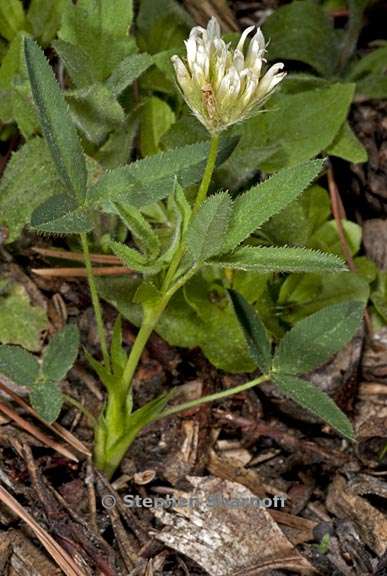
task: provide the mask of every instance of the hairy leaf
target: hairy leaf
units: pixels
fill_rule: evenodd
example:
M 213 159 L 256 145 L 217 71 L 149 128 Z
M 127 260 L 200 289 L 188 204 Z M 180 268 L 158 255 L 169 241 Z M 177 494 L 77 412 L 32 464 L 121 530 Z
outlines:
M 79 330 L 75 324 L 69 324 L 60 331 L 55 334 L 51 339 L 43 355 L 42 372 L 47 379 L 54 382 L 62 380 L 73 365 L 78 354 L 80 339 Z
M 49 198 L 33 212 L 31 219 L 31 226 L 39 231 L 58 234 L 72 234 L 86 232 L 90 231 L 93 227 L 93 223 L 90 214 L 86 208 L 77 208 L 74 200 L 65 194 L 61 194 Z
M 220 252 L 225 239 L 232 209 L 232 201 L 230 195 L 226 192 L 221 192 L 208 198 L 200 207 L 198 211 L 193 217 L 189 225 L 187 232 L 187 246 L 195 261 L 204 261 Z
M 353 431 L 351 423 L 345 414 L 339 409 L 331 398 L 309 382 L 296 377 L 284 374 L 274 374 L 273 379 L 283 393 L 300 405 L 316 415 L 335 429 L 346 438 L 353 440 Z
M 32 354 L 17 346 L 3 345 L 0 348 L 0 373 L 8 378 L 15 383 L 21 386 L 31 387 L 34 383 L 38 376 L 39 370 L 39 365 L 36 359 Z
M 154 263 L 148 263 L 148 260 L 139 252 L 135 250 L 124 244 L 114 241 L 110 241 L 109 245 L 115 255 L 119 257 L 125 265 L 129 268 L 139 272 L 146 273 L 155 274 L 161 269 L 161 265 Z
M 124 201 L 137 207 L 141 207 L 166 197 L 170 193 L 176 175 L 183 186 L 195 183 L 201 178 L 209 150 L 209 142 L 203 142 L 160 153 L 132 163 L 125 167 L 117 168 L 105 174 L 89 191 L 88 202 L 92 204 L 96 202 L 109 200 Z M 227 153 L 228 147 L 224 146 L 223 152 Z
M 243 270 L 253 270 L 265 272 L 329 272 L 346 271 L 347 269 L 345 262 L 334 255 L 320 252 L 315 250 L 309 250 L 304 248 L 288 247 L 261 247 L 243 246 L 233 253 L 215 259 L 210 263 L 217 263 L 221 266 Z
M 147 221 L 142 215 L 140 211 L 133 207 L 128 208 L 120 204 L 115 204 L 116 209 L 120 217 L 131 232 L 137 244 L 144 253 L 152 259 L 158 256 L 160 249 L 160 241 L 157 235 Z
M 296 374 L 305 373 L 318 367 L 328 360 L 346 344 L 350 341 L 360 327 L 364 309 L 364 303 L 356 301 L 350 301 L 327 307 L 300 321 L 285 335 L 276 351 L 274 362 L 274 367 L 276 371 L 289 374 Z
M 42 382 L 35 385 L 30 393 L 30 399 L 32 407 L 36 410 L 40 417 L 50 423 L 54 422 L 59 416 L 63 403 L 63 397 L 61 392 L 56 383 L 47 381 L 49 382 Z
M 271 346 L 264 325 L 255 311 L 252 305 L 248 303 L 246 299 L 240 294 L 234 290 L 228 290 L 238 319 L 243 329 L 252 358 L 256 361 L 262 373 L 266 373 L 270 370 L 271 364 Z
M 290 168 L 284 169 L 257 186 L 255 186 L 237 198 L 234 205 L 227 238 L 224 245 L 224 253 L 232 250 L 271 217 L 282 210 L 291 202 L 297 198 L 321 171 L 323 164 L 322 160 L 315 160 Z
M 63 96 L 55 79 L 53 72 L 46 59 L 43 52 L 33 40 L 25 38 L 25 57 L 33 95 L 43 132 L 59 174 L 68 191 L 80 202 L 84 199 L 86 192 L 86 184 L 87 176 L 85 160 L 75 127 L 72 122 Z

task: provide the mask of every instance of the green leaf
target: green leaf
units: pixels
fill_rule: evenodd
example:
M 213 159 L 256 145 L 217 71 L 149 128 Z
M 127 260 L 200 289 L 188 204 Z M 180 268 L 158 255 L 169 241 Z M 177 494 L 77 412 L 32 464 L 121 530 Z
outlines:
M 81 88 L 92 85 L 95 81 L 92 74 L 91 65 L 88 55 L 79 47 L 59 39 L 53 42 L 53 47 L 62 61 L 71 79 L 76 86 L 76 87 Z
M 160 241 L 157 235 L 149 224 L 142 215 L 141 212 L 134 207 L 127 208 L 123 205 L 119 204 L 114 204 L 117 212 L 122 220 L 131 232 L 139 248 L 151 259 L 156 258 L 160 252 Z
M 107 79 L 118 64 L 124 60 L 134 50 L 134 44 L 128 36 L 128 32 L 132 21 L 133 11 L 132 0 L 126 0 L 79 0 L 75 6 L 72 2 L 68 2 L 63 16 L 62 25 L 58 35 L 63 40 L 81 48 L 88 57 L 91 64 L 94 81 L 103 81 Z
M 33 40 L 26 38 L 25 43 L 25 57 L 33 95 L 43 132 L 59 174 L 69 193 L 73 193 L 80 203 L 86 194 L 86 184 L 87 176 L 85 160 L 76 131 L 69 114 L 68 109 L 53 73 L 42 51 Z
M 212 364 L 218 368 L 230 372 L 243 372 L 255 370 L 256 366 L 252 360 L 241 328 L 236 318 L 231 302 L 224 289 L 218 285 L 210 285 L 199 273 L 185 286 L 184 290 L 179 290 L 172 298 L 155 329 L 157 333 L 171 345 L 192 348 L 199 346 Z M 133 296 L 142 279 L 127 276 L 122 278 L 98 279 L 99 290 L 102 297 L 113 305 L 131 322 L 137 326 L 141 324 L 142 313 L 141 308 L 138 304 L 133 304 Z
M 161 138 L 169 129 L 175 121 L 175 114 L 167 103 L 159 98 L 152 96 L 146 100 L 142 108 L 140 122 L 140 144 L 141 154 L 144 156 L 155 154 L 159 151 L 159 146 Z
M 31 138 L 39 129 L 39 124 L 35 108 L 31 96 L 31 92 L 23 50 L 25 33 L 20 31 L 13 39 L 9 46 L 7 51 L 2 60 L 0 70 L 0 119 L 5 123 L 11 123 L 16 122 L 18 127 L 25 139 Z
M 348 122 L 345 122 L 331 145 L 325 151 L 330 155 L 336 156 L 353 163 L 362 163 L 367 161 L 368 157 L 367 150 L 361 143 L 351 128 Z
M 42 45 L 47 46 L 54 38 L 60 26 L 62 14 L 66 4 L 66 0 L 31 0 L 28 10 L 27 16 L 28 20 L 32 27 L 32 33 L 34 38 L 38 39 Z
M 207 263 L 218 264 L 227 268 L 233 268 L 243 270 L 252 270 L 266 272 L 329 272 L 346 271 L 347 269 L 345 262 L 334 255 L 304 248 L 290 247 L 261 247 L 243 246 L 230 255 L 222 256 Z
M 282 313 L 282 319 L 288 323 L 292 324 L 318 311 L 327 306 L 350 300 L 357 300 L 366 303 L 369 297 L 370 289 L 367 281 L 358 275 L 347 271 L 344 278 L 342 272 L 338 273 L 313 274 L 293 274 L 287 277 L 285 281 L 281 285 L 278 297 L 278 306 Z
M 149 68 L 153 63 L 153 57 L 145 53 L 137 54 L 130 55 L 117 65 L 110 76 L 106 81 L 106 85 L 111 91 L 114 96 L 117 97 Z
M 349 80 L 354 81 L 361 79 L 370 74 L 381 75 L 385 73 L 387 66 L 387 45 L 384 45 L 363 56 L 356 62 L 352 66 L 348 75 Z
M 25 350 L 17 346 L 2 345 L 4 346 L 0 346 L 0 373 L 8 378 L 15 383 L 21 386 L 31 387 L 37 378 L 39 371 L 39 365 L 35 357 Z
M 256 362 L 263 374 L 270 370 L 271 364 L 271 345 L 267 335 L 266 330 L 262 322 L 252 306 L 247 301 L 243 296 L 234 290 L 228 290 L 238 319 L 243 329 L 246 340 L 252 357 Z
M 49 380 L 54 382 L 63 380 L 67 373 L 73 365 L 77 357 L 79 348 L 80 340 L 79 330 L 75 324 L 69 324 L 51 338 L 49 343 L 43 355 L 42 370 L 43 375 Z
M 117 168 L 107 173 L 89 190 L 88 199 L 89 205 L 99 201 L 121 201 L 135 206 L 139 208 L 155 202 L 168 196 L 174 184 L 176 175 L 180 183 L 184 186 L 200 181 L 209 151 L 209 142 L 202 142 L 180 148 L 156 154 L 123 167 Z M 223 153 L 227 153 L 228 149 L 227 144 L 223 146 Z
M 124 264 L 129 268 L 136 271 L 144 273 L 154 274 L 160 271 L 161 265 L 147 261 L 149 260 L 136 250 L 135 250 L 124 244 L 114 241 L 110 241 L 109 245 L 114 254 L 121 259 Z
M 118 129 L 124 124 L 125 116 L 123 109 L 111 92 L 106 86 L 100 83 L 94 83 L 91 85 L 75 90 L 66 92 L 66 100 L 69 104 L 71 113 L 75 124 L 83 133 L 89 141 L 99 146 L 104 143 L 110 132 Z
M 16 152 L 12 156 L 8 163 L 0 183 L 0 223 L 7 226 L 9 232 L 7 241 L 12 242 L 19 236 L 25 224 L 30 222 L 32 212 L 53 194 L 63 194 L 65 189 L 59 177 L 44 140 L 40 138 L 35 138 L 25 144 Z
M 290 374 L 306 373 L 320 366 L 327 361 L 345 345 L 350 341 L 360 327 L 364 310 L 364 303 L 356 301 L 350 301 L 327 307 L 297 323 L 284 337 L 277 348 L 273 364 L 275 371 Z
M 383 99 L 387 98 L 387 78 L 385 74 L 384 75 L 370 74 L 370 75 L 358 81 L 356 85 L 356 94 L 364 98 L 369 99 Z
M 272 216 L 284 209 L 287 205 L 298 197 L 320 172 L 323 166 L 323 160 L 314 160 L 292 168 L 284 169 L 262 183 L 252 188 L 237 198 L 234 205 L 227 238 L 224 244 L 224 252 L 232 250 Z
M 200 207 L 198 211 L 193 217 L 188 227 L 187 234 L 187 246 L 195 261 L 202 262 L 221 251 L 226 235 L 232 209 L 232 201 L 230 195 L 226 192 L 220 192 L 208 198 Z
M 48 328 L 48 324 L 46 312 L 42 306 L 32 305 L 27 292 L 23 285 L 17 283 L 12 281 L 3 280 L 5 286 L 1 286 L 0 305 L 0 342 L 4 344 L 18 344 L 31 351 L 39 351 L 41 347 L 41 342 L 42 332 Z
M 265 146 L 280 145 L 280 152 L 265 160 L 260 163 L 261 169 L 272 172 L 285 165 L 293 165 L 313 157 L 327 149 L 331 144 L 347 118 L 354 94 L 355 84 L 336 83 L 320 89 L 310 90 L 295 94 L 288 94 L 280 92 L 271 99 L 269 105 L 270 113 L 258 115 L 255 125 L 255 130 L 261 134 L 261 140 Z
M 296 377 L 283 374 L 274 374 L 273 379 L 283 393 L 304 408 L 316 415 L 335 429 L 347 439 L 354 440 L 353 429 L 351 423 L 345 414 L 339 409 L 331 398 L 309 382 Z
M 36 410 L 40 417 L 50 423 L 54 422 L 59 416 L 63 403 L 63 396 L 57 384 L 52 382 L 45 382 L 43 383 L 39 383 L 34 386 L 30 394 L 30 399 L 32 407 Z
M 25 29 L 25 16 L 23 6 L 21 0 L 0 0 L 0 33 L 2 37 L 11 42 L 16 35 L 18 31 Z
M 326 222 L 314 233 L 310 239 L 309 244 L 312 248 L 318 249 L 333 253 L 341 257 L 342 253 L 341 244 L 336 222 L 331 220 Z M 362 238 L 362 230 L 361 226 L 353 222 L 346 220 L 341 221 L 347 243 L 352 255 L 355 255 L 360 249 Z
M 330 76 L 334 71 L 338 55 L 338 44 L 336 35 L 331 21 L 322 7 L 309 0 L 297 1 L 277 9 L 264 23 L 263 30 L 265 37 L 270 38 L 269 51 L 269 60 L 278 59 L 294 60 L 302 62 L 312 67 L 323 76 Z
M 90 214 L 86 208 L 77 208 L 74 200 L 65 194 L 60 194 L 49 198 L 34 211 L 31 217 L 31 226 L 37 230 L 44 232 L 59 234 L 74 234 L 91 231 L 93 227 L 93 223 Z

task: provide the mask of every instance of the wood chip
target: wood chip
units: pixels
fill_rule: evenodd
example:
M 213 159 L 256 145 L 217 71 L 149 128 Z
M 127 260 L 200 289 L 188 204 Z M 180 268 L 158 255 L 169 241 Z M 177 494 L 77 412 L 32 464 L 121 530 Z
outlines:
M 223 498 L 227 501 L 255 498 L 252 492 L 239 484 L 210 477 L 205 478 L 187 477 L 194 490 L 189 493 L 174 491 L 175 498 L 195 498 L 195 505 L 188 507 L 176 507 L 172 509 L 155 508 L 154 513 L 165 526 L 161 532 L 154 534 L 156 539 L 195 561 L 211 576 L 253 576 L 267 573 L 271 569 L 289 569 L 301 574 L 316 574 L 314 568 L 302 555 L 297 552 L 281 531 L 266 509 L 244 504 L 237 507 L 212 505 L 208 498 Z
M 351 519 L 356 526 L 364 541 L 373 550 L 380 556 L 387 550 L 387 518 L 367 501 L 366 499 L 356 494 L 350 487 L 342 476 L 337 475 L 330 486 L 326 503 L 328 509 L 338 517 L 342 519 Z

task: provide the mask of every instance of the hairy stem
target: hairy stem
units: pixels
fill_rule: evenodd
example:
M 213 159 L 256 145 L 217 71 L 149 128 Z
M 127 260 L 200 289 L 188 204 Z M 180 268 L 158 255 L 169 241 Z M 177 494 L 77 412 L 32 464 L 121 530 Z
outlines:
M 214 135 L 211 140 L 210 148 L 206 166 L 195 202 L 193 209 L 193 213 L 195 214 L 199 208 L 202 203 L 206 198 L 215 166 L 216 162 L 217 155 L 219 143 L 219 135 Z
M 201 398 L 183 403 L 166 409 L 162 413 L 158 418 L 159 419 L 193 408 L 202 404 L 222 399 L 231 395 L 244 391 L 261 384 L 269 380 L 270 376 L 266 374 L 240 385 L 216 393 L 201 397 Z
M 92 267 L 87 236 L 85 233 L 81 233 L 80 236 L 88 282 L 97 328 L 99 340 L 104 363 L 106 369 L 110 370 L 110 363 L 104 326 L 102 312 Z

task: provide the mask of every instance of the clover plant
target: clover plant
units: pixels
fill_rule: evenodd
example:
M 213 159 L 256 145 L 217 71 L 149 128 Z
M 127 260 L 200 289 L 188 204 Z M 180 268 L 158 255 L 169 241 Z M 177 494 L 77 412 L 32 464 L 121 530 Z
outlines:
M 219 399 L 271 380 L 288 396 L 323 419 L 347 438 L 352 438 L 351 423 L 331 399 L 301 376 L 321 365 L 351 339 L 360 326 L 364 304 L 353 300 L 330 306 L 300 321 L 284 337 L 275 350 L 263 324 L 250 305 L 233 287 L 233 271 L 342 273 L 345 283 L 346 265 L 337 255 L 295 246 L 260 245 L 253 234 L 266 222 L 296 200 L 324 169 L 324 159 L 311 160 L 283 169 L 233 198 L 227 190 L 216 190 L 213 172 L 232 152 L 235 143 L 226 128 L 255 114 L 284 78 L 283 65 L 279 63 L 265 71 L 265 40 L 259 28 L 248 43 L 249 28 L 242 35 L 235 49 L 224 43 L 216 19 L 211 19 L 207 28 L 194 27 L 186 44 L 188 58 L 172 57 L 177 83 L 190 108 L 211 135 L 210 140 L 174 148 L 98 174 L 84 152 L 63 94 L 42 51 L 32 38 L 24 38 L 25 63 L 42 131 L 54 163 L 59 183 L 51 196 L 32 213 L 32 228 L 43 233 L 78 235 L 83 254 L 98 331 L 101 353 L 99 361 L 86 351 L 86 357 L 106 389 L 106 401 L 95 423 L 95 464 L 109 476 L 113 474 L 138 433 L 151 422 L 202 403 Z M 223 271 L 223 284 L 234 307 L 254 365 L 261 373 L 242 385 L 178 405 L 169 405 L 173 391 L 164 394 L 134 410 L 133 383 L 139 362 L 149 338 L 175 295 L 203 270 Z M 101 213 L 114 214 L 130 232 L 131 244 L 109 239 L 108 248 L 134 273 L 142 278 L 132 299 L 141 309 L 138 334 L 128 354 L 123 346 L 121 318 L 117 318 L 109 345 L 91 262 L 88 237 Z M 40 367 L 33 355 L 11 346 L 0 347 L 0 372 L 31 389 L 32 402 L 40 414 L 51 422 L 57 417 L 61 402 L 56 383 L 63 378 L 75 357 L 78 346 L 77 330 L 71 325 L 49 343 Z M 161 205 L 170 217 L 165 225 L 155 222 L 153 215 Z

